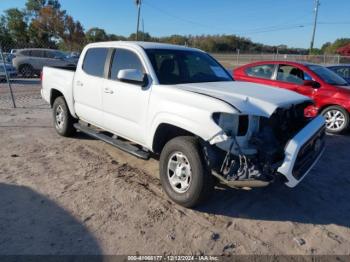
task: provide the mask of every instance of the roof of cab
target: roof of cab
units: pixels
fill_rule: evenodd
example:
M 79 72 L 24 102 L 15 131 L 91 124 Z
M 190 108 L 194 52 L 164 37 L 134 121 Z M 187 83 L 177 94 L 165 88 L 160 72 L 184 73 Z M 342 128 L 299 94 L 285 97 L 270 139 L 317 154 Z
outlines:
M 192 48 L 178 45 L 161 43 L 153 42 L 130 41 L 129 41 L 111 41 L 107 42 L 101 42 L 89 44 L 88 46 L 99 47 L 110 47 L 131 46 L 136 46 L 140 47 L 144 49 L 163 49 L 184 50 L 194 50 L 198 51 L 199 49 Z

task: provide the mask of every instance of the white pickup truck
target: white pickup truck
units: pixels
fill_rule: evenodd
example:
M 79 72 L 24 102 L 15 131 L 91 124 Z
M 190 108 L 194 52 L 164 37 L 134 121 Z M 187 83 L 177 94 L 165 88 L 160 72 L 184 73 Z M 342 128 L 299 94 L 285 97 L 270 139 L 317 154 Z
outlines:
M 200 50 L 180 46 L 155 43 L 131 42 L 106 42 L 91 44 L 85 47 L 76 68 L 58 68 L 44 67 L 42 75 L 42 97 L 52 106 L 55 130 L 62 136 L 72 136 L 78 130 L 108 143 L 141 158 L 160 155 L 160 177 L 163 188 L 169 197 L 178 204 L 188 207 L 193 207 L 208 196 L 215 184 L 219 182 L 235 188 L 249 188 L 267 186 L 279 177 L 288 187 L 295 187 L 305 176 L 319 159 L 324 149 L 325 123 L 322 116 L 311 119 L 304 118 L 304 109 L 312 103 L 307 97 L 286 90 L 250 83 L 236 82 L 226 70 L 210 55 Z

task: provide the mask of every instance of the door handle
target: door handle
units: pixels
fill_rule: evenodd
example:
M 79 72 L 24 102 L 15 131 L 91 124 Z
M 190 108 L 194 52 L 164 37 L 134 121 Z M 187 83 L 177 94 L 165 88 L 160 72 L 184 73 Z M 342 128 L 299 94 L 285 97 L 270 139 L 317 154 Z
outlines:
M 111 94 L 115 93 L 114 92 L 114 91 L 108 88 L 105 88 L 104 91 L 104 93 Z
M 80 81 L 77 81 L 76 84 L 77 86 L 82 87 L 85 85 Z

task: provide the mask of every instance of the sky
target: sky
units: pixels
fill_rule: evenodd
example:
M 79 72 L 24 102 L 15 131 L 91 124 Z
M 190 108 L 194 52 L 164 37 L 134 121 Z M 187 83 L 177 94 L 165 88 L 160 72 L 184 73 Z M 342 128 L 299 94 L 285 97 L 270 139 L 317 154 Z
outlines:
M 165 36 L 175 34 L 195 35 L 208 34 L 234 34 L 249 38 L 253 41 L 270 45 L 284 44 L 290 47 L 309 48 L 311 39 L 314 11 L 314 0 L 172 0 L 143 0 L 141 17 L 144 22 L 145 32 L 149 32 L 152 36 Z M 81 22 L 86 30 L 92 27 L 99 27 L 104 29 L 109 33 L 127 36 L 136 31 L 136 24 L 137 12 L 135 0 L 60 0 L 62 8 L 75 18 Z M 319 48 L 326 42 L 331 42 L 341 37 L 350 37 L 350 0 L 320 0 L 319 17 L 314 46 Z M 0 13 L 9 8 L 23 8 L 26 0 L 0 0 Z

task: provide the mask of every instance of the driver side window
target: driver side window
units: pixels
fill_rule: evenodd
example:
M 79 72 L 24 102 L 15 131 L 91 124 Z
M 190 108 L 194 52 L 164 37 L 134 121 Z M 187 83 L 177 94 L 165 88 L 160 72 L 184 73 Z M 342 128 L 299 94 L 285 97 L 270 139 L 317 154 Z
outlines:
M 279 65 L 277 76 L 276 80 L 291 83 L 301 85 L 304 83 L 304 80 L 312 80 L 312 79 L 309 75 L 299 68 L 288 65 Z
M 142 72 L 143 73 L 145 73 L 145 70 L 138 56 L 133 52 L 129 50 L 125 49 L 116 49 L 114 52 L 110 72 L 110 76 L 109 78 L 113 80 L 117 80 L 117 77 L 120 70 L 127 69 L 136 69 Z

